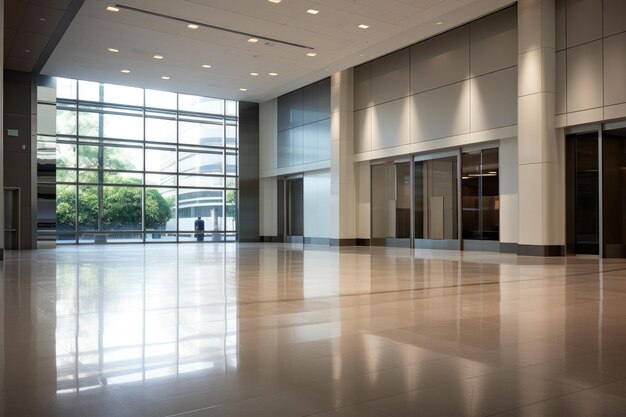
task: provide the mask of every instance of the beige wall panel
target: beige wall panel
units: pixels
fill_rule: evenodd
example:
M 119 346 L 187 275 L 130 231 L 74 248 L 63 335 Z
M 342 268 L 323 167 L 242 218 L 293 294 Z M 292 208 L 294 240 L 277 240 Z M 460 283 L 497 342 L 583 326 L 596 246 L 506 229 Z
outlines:
M 375 108 L 368 108 L 354 112 L 354 153 L 366 152 L 371 150 L 372 142 L 372 114 Z
M 566 51 L 560 51 L 556 53 L 556 114 L 563 114 L 567 112 L 567 95 L 566 58 Z
M 354 68 L 354 110 L 358 110 L 372 105 L 371 100 L 371 64 L 369 63 Z
M 499 182 L 500 204 L 500 241 L 508 243 L 518 243 L 518 174 L 517 139 L 508 139 L 500 142 L 499 151 Z
M 446 137 L 469 133 L 470 125 L 470 106 L 469 81 L 465 81 L 422 93 L 411 97 L 411 141 L 415 142 Z
M 411 57 L 411 94 L 419 93 L 468 79 L 469 75 L 469 25 L 465 25 L 412 46 L 410 51 Z
M 603 70 L 604 72 L 604 105 L 610 105 L 626 103 L 626 32 L 606 38 L 603 40 L 604 46 L 603 50 L 604 60 Z M 626 21 L 626 14 L 622 19 Z
M 603 36 L 609 36 L 626 31 L 626 0 L 603 0 Z
M 567 111 L 572 112 L 594 108 L 601 107 L 603 102 L 602 71 L 602 41 L 597 41 L 573 48 L 567 50 Z
M 567 45 L 566 16 L 566 4 L 567 0 L 555 0 L 555 17 L 556 21 L 555 30 L 556 40 L 555 38 L 556 46 L 556 50 L 561 50 L 565 49 Z
M 372 121 L 372 150 L 387 148 L 402 145 L 408 144 L 410 135 L 409 120 L 409 97 L 379 105 L 373 108 Z
M 566 18 L 567 20 L 567 47 L 569 48 L 602 38 L 602 1 L 596 0 L 567 0 Z
M 514 67 L 476 78 L 471 80 L 471 131 L 473 132 L 507 126 L 514 125 L 517 123 L 517 68 Z
M 404 49 L 378 59 L 371 63 L 371 75 L 372 73 L 371 87 L 372 101 L 374 105 L 384 103 L 404 97 L 409 96 L 409 48 Z
M 470 72 L 472 77 L 474 77 L 516 65 L 518 49 L 517 44 L 517 12 L 515 6 L 493 14 L 470 24 Z

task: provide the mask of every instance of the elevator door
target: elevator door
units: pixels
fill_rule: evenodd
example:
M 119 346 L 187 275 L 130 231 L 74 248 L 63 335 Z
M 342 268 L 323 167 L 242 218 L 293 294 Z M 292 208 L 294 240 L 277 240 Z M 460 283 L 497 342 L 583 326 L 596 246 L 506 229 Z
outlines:
M 567 231 L 568 252 L 579 254 L 599 254 L 599 185 L 598 168 L 599 164 L 598 151 L 598 134 L 594 132 L 586 134 L 569 135 L 566 142 L 567 146 Z

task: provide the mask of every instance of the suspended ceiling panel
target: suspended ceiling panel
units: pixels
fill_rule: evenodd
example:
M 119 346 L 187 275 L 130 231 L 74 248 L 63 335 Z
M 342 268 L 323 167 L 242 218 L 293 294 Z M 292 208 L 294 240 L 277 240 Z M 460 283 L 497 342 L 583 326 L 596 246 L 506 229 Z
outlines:
M 44 68 L 43 73 L 52 75 L 258 102 L 267 100 L 325 77 L 335 72 L 370 60 L 511 4 L 510 0 L 283 0 L 278 3 L 262 0 L 122 0 L 118 12 L 107 11 L 107 7 L 117 3 L 99 0 L 86 0 L 84 4 Z M 246 34 L 240 34 L 209 28 L 202 25 L 217 26 Z M 267 38 L 304 46 L 299 47 L 262 39 Z M 186 27 L 191 22 L 199 23 L 197 30 Z M 252 35 L 260 40 L 254 43 L 248 41 Z M 125 7 L 144 10 L 148 13 L 129 10 Z M 306 13 L 310 9 L 318 10 L 317 14 Z M 366 30 L 358 25 L 368 25 Z M 164 59 L 154 59 L 155 54 Z

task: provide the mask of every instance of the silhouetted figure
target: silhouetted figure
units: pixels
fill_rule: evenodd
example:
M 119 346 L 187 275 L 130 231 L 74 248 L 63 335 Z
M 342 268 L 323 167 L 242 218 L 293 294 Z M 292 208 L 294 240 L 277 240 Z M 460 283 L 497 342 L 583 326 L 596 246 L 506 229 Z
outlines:
M 195 236 L 198 242 L 199 241 L 204 241 L 204 236 L 205 224 L 204 219 L 203 221 L 200 216 L 196 219 L 194 223 Z

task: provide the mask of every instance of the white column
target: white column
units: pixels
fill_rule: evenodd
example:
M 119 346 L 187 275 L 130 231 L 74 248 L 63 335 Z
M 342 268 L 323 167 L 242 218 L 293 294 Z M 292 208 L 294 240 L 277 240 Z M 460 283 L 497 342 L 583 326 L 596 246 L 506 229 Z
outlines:
M 332 244 L 354 244 L 356 219 L 355 208 L 355 198 L 356 194 L 354 177 L 353 150 L 353 70 L 349 69 L 331 75 L 331 199 L 330 236 Z
M 564 234 L 565 226 L 564 203 L 563 160 L 564 156 L 562 138 L 557 136 L 555 126 L 555 7 L 554 0 L 519 0 L 518 5 L 518 157 L 519 181 L 519 240 L 518 253 L 538 255 L 556 254 L 561 251 L 565 242 Z

